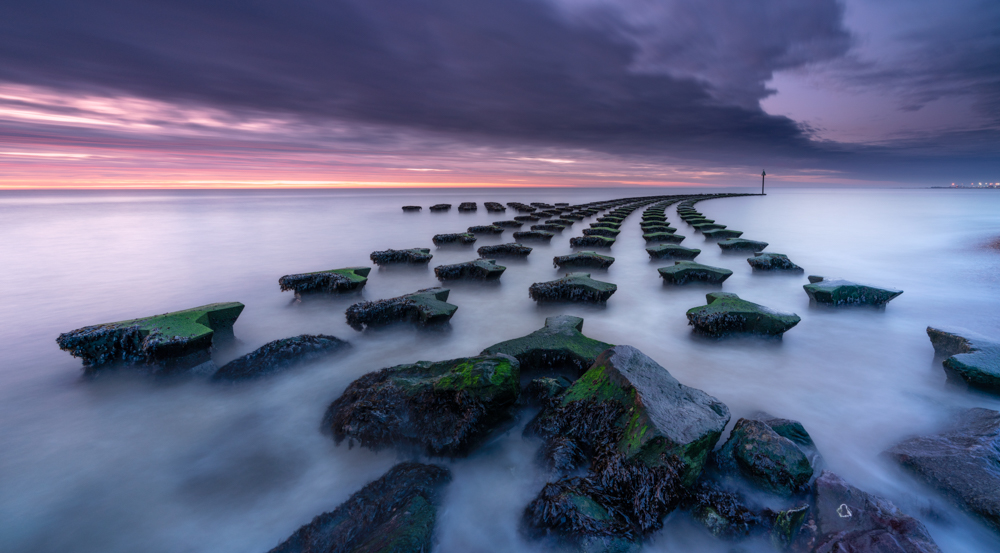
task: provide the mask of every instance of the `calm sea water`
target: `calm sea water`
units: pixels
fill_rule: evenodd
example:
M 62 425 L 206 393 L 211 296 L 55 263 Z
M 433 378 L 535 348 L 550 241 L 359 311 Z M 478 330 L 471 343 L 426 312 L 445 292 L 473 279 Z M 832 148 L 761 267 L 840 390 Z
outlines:
M 401 459 L 395 452 L 338 447 L 318 430 L 323 411 L 352 380 L 368 372 L 398 363 L 473 355 L 492 343 L 532 332 L 550 315 L 564 313 L 585 317 L 584 333 L 611 343 L 636 345 L 678 378 L 723 400 L 737 418 L 760 409 L 804 422 L 831 469 L 858 487 L 883 495 L 925 523 L 944 551 L 1000 551 L 1000 539 L 919 486 L 878 455 L 907 435 L 935 430 L 957 409 L 976 406 L 1000 409 L 1000 399 L 948 384 L 923 329 L 928 325 L 962 325 L 988 335 L 1000 335 L 1000 252 L 984 246 L 1000 235 L 1000 191 L 777 189 L 765 196 L 714 200 L 697 205 L 709 217 L 771 244 L 767 251 L 784 253 L 811 273 L 904 289 L 885 310 L 811 308 L 803 289 L 805 275 L 754 275 L 742 255 L 724 255 L 668 210 L 668 218 L 687 239 L 682 245 L 704 249 L 697 261 L 734 270 L 722 289 L 803 318 L 782 340 L 731 339 L 716 341 L 692 336 L 684 311 L 704 303 L 705 287 L 664 287 L 657 274 L 644 249 L 638 213 L 628 219 L 614 248 L 615 265 L 593 275 L 620 287 L 605 307 L 538 306 L 527 297 L 528 285 L 557 277 L 550 258 L 571 251 L 567 242 L 592 220 L 574 225 L 547 245 L 538 245 L 526 262 L 511 262 L 499 285 L 455 284 L 449 301 L 460 306 L 447 332 L 421 332 L 410 328 L 359 334 L 345 324 L 344 311 L 357 297 L 293 304 L 276 282 L 284 274 L 367 264 L 373 249 L 432 247 L 430 236 L 515 215 L 486 214 L 481 201 L 580 202 L 686 190 L 498 190 L 494 191 L 15 193 L 0 194 L 0 506 L 0 550 L 10 552 L 265 552 L 314 516 L 332 508 Z M 329 333 L 353 342 L 352 353 L 244 385 L 214 385 L 201 379 L 164 380 L 123 374 L 93 380 L 81 378 L 81 363 L 56 347 L 56 335 L 82 326 L 149 315 L 220 301 L 241 301 L 247 306 L 234 329 L 239 342 L 215 355 L 221 363 L 275 339 L 306 333 Z M 550 477 L 533 464 L 537 444 L 522 440 L 517 428 L 463 460 L 443 461 L 455 474 L 439 519 L 440 552 L 540 551 L 516 531 L 521 511 Z M 435 249 L 430 268 L 373 270 L 363 298 L 385 298 L 436 285 L 432 266 L 474 259 L 474 249 Z M 684 514 L 675 512 L 647 547 L 652 551 L 729 551 L 733 544 L 716 541 Z M 432 203 L 481 202 L 476 214 L 427 212 Z M 502 238 L 481 237 L 475 246 L 509 241 L 509 229 Z M 404 204 L 424 205 L 421 214 L 401 213 Z

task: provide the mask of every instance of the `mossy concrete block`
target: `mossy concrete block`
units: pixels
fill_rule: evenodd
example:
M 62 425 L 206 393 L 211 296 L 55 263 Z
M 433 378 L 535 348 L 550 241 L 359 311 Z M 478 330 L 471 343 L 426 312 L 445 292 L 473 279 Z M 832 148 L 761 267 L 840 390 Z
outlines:
M 488 212 L 505 212 L 506 208 L 503 204 L 496 202 L 484 202 L 484 206 Z
M 476 202 L 461 202 L 458 208 L 459 211 L 477 211 L 477 206 Z
M 737 421 L 728 440 L 715 455 L 719 469 L 733 475 L 740 475 L 760 489 L 784 497 L 790 497 L 805 492 L 813 476 L 814 467 L 805 452 L 793 441 L 781 435 L 763 421 L 742 418 Z
M 393 298 L 356 303 L 348 308 L 345 314 L 349 325 L 356 330 L 362 330 L 366 327 L 381 326 L 399 322 L 409 322 L 427 325 L 447 322 L 459 307 L 447 302 L 450 290 L 442 288 L 429 288 L 410 294 Z
M 791 262 L 785 254 L 775 253 L 755 253 L 754 257 L 748 258 L 747 262 L 754 270 L 765 271 L 793 271 L 800 272 L 804 270 L 801 267 Z
M 338 444 L 345 439 L 375 450 L 387 447 L 413 448 L 433 456 L 464 456 L 501 422 L 509 418 L 520 394 L 520 364 L 515 358 L 505 355 L 485 355 L 437 362 L 424 361 L 391 367 L 367 374 L 351 383 L 342 395 L 330 405 L 324 418 L 323 426 L 330 431 Z
M 517 243 L 507 243 L 505 244 L 492 245 L 479 247 L 477 252 L 481 257 L 486 258 L 504 257 L 511 258 L 518 258 L 525 257 L 530 254 L 533 248 Z
M 612 237 L 593 235 L 587 235 L 589 236 L 574 237 L 570 239 L 570 243 L 571 247 L 610 248 L 615 243 L 616 239 Z
M 667 243 L 678 244 L 685 240 L 686 236 L 673 234 L 672 232 L 655 232 L 643 234 L 643 237 L 647 243 Z
M 739 251 L 760 252 L 768 246 L 768 242 L 757 241 L 740 238 L 730 238 L 718 242 L 720 249 L 724 251 Z
M 495 226 L 509 228 L 518 228 L 522 227 L 524 223 L 520 221 L 514 220 L 505 220 L 501 221 L 494 221 L 492 224 Z
M 351 267 L 339 269 L 299 274 L 285 275 L 279 279 L 280 291 L 293 291 L 297 297 L 308 294 L 318 294 L 323 293 L 332 294 L 356 291 L 361 289 L 367 282 L 367 277 L 371 271 L 371 267 Z
M 566 227 L 562 225 L 554 224 L 537 224 L 530 227 L 532 231 L 544 231 L 556 233 L 557 232 L 562 232 Z
M 579 302 L 601 303 L 605 302 L 616 292 L 617 288 L 616 284 L 596 280 L 591 278 L 589 273 L 570 273 L 559 279 L 542 283 L 534 283 L 529 288 L 529 297 L 538 302 L 556 302 L 560 301 Z
M 407 206 L 402 206 L 402 210 L 405 212 L 419 212 L 422 208 L 421 206 L 409 205 Z
M 647 248 L 645 248 L 651 259 L 676 259 L 689 260 L 695 258 L 701 253 L 700 249 L 687 248 L 676 244 L 671 244 L 667 243 Z
M 730 270 L 701 264 L 691 261 L 680 260 L 675 262 L 674 266 L 663 267 L 658 269 L 659 274 L 663 278 L 664 282 L 681 285 L 691 282 L 699 282 L 711 284 L 721 284 L 734 273 Z
M 703 231 L 703 235 L 707 238 L 714 239 L 721 239 L 738 238 L 744 233 L 741 231 L 730 229 L 716 229 L 714 230 L 707 230 Z
M 349 343 L 333 336 L 321 335 L 301 335 L 270 342 L 254 351 L 232 361 L 221 367 L 213 376 L 213 380 L 243 380 L 261 377 L 281 371 L 296 365 L 322 358 L 349 348 Z
M 926 331 L 937 354 L 949 356 L 943 363 L 944 368 L 951 374 L 957 375 L 973 387 L 1000 394 L 1000 343 L 968 330 L 955 328 L 943 329 L 927 327 Z
M 693 308 L 687 311 L 688 323 L 703 333 L 715 336 L 733 333 L 744 333 L 773 336 L 779 336 L 800 322 L 800 317 L 791 313 L 781 313 L 764 306 L 740 299 L 736 294 L 717 292 L 707 294 L 707 305 Z
M 546 231 L 537 231 L 533 230 L 531 231 L 519 231 L 513 233 L 513 239 L 520 241 L 529 241 L 550 242 L 554 235 L 554 233 Z
M 436 204 L 431 206 L 430 206 L 429 210 L 438 212 L 451 210 L 452 204 Z
M 479 259 L 477 260 L 456 264 L 439 266 L 434 269 L 436 277 L 440 280 L 458 280 L 462 279 L 477 280 L 495 280 L 500 278 L 507 267 L 497 265 L 495 260 L 489 259 Z
M 571 268 L 575 267 L 598 268 L 604 269 L 609 267 L 614 261 L 614 257 L 599 254 L 593 251 L 581 251 L 571 254 L 554 257 L 553 262 L 555 267 L 560 268 L 567 267 Z
M 308 524 L 301 527 L 284 542 L 268 553 L 313 553 L 328 552 L 357 553 L 382 553 L 431 551 L 438 507 L 441 502 L 441 491 L 452 479 L 448 469 L 434 465 L 405 462 L 397 465 L 379 479 L 366 485 L 334 510 L 317 516 Z
M 832 279 L 820 276 L 808 276 L 810 283 L 803 286 L 810 299 L 818 303 L 833 305 L 863 305 L 882 306 L 903 293 L 903 291 L 876 287 L 860 284 L 842 279 Z
M 468 227 L 467 232 L 471 234 L 482 234 L 499 235 L 504 232 L 504 228 L 498 225 L 479 225 Z
M 233 325 L 244 308 L 244 304 L 236 302 L 210 304 L 185 310 L 147 317 L 85 327 L 61 334 L 56 340 L 60 348 L 83 360 L 84 365 L 91 368 L 112 363 L 159 365 L 165 368 L 181 370 L 209 361 L 209 351 L 215 338 L 232 336 Z
M 620 230 L 615 228 L 601 226 L 584 229 L 583 232 L 583 236 L 599 236 L 615 238 L 620 234 Z
M 369 255 L 372 262 L 380 266 L 405 263 L 416 264 L 428 263 L 433 257 L 428 248 L 414 248 L 410 249 L 398 250 L 391 249 L 373 252 Z
M 480 355 L 494 355 L 503 354 L 513 356 L 519 361 L 522 371 L 526 373 L 548 369 L 572 368 L 578 375 L 587 370 L 601 353 L 613 345 L 586 337 L 582 332 L 583 322 L 582 318 L 565 315 L 559 315 L 546 318 L 544 327 L 526 336 L 498 343 L 488 347 L 482 351 Z
M 434 235 L 432 239 L 433 243 L 438 246 L 455 244 L 456 245 L 472 245 L 477 239 L 472 233 L 447 233 Z

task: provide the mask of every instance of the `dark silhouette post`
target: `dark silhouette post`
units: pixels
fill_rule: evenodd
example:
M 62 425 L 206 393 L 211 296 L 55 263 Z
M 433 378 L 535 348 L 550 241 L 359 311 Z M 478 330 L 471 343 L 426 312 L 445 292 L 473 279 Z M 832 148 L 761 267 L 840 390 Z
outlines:
M 762 175 L 761 173 L 762 179 L 762 184 L 761 195 L 765 195 L 764 190 L 764 182 L 766 174 L 766 172 L 762 170 Z

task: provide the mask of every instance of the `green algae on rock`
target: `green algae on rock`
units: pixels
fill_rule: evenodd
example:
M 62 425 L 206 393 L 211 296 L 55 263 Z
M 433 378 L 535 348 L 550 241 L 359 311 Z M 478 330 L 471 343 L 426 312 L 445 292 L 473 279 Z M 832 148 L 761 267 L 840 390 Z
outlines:
M 926 331 L 937 354 L 947 356 L 943 363 L 944 368 L 951 374 L 957 375 L 972 387 L 996 393 L 1000 392 L 1000 344 L 986 337 L 964 329 L 955 328 L 943 329 L 927 327 Z
M 729 239 L 721 240 L 718 245 L 722 251 L 742 251 L 759 252 L 763 250 L 768 246 L 768 242 L 757 241 L 741 238 L 731 238 Z
M 678 244 L 685 240 L 686 236 L 674 234 L 669 232 L 656 232 L 652 233 L 647 233 L 642 235 L 646 243 L 665 243 Z
M 461 279 L 480 280 L 495 280 L 500 278 L 507 267 L 497 265 L 495 260 L 489 259 L 480 259 L 457 264 L 439 266 L 434 269 L 436 277 L 440 280 L 457 280 Z
M 696 249 L 688 248 L 674 244 L 667 243 L 647 248 L 645 248 L 651 259 L 676 259 L 689 260 L 695 258 L 701 253 L 701 249 Z
M 775 253 L 761 253 L 757 252 L 753 257 L 747 259 L 748 264 L 755 270 L 764 271 L 772 271 L 776 270 L 789 271 L 804 271 L 801 267 L 791 262 L 785 254 Z
M 447 322 L 459 307 L 446 302 L 451 291 L 443 288 L 429 288 L 410 294 L 388 299 L 360 302 L 349 307 L 345 314 L 349 325 L 356 330 L 362 331 L 365 327 L 381 326 L 398 322 L 409 322 L 427 325 Z
M 432 239 L 433 243 L 438 246 L 451 244 L 470 245 L 474 243 L 477 239 L 472 233 L 446 233 L 434 235 Z
M 278 372 L 298 364 L 305 363 L 350 348 L 350 343 L 332 336 L 322 335 L 301 335 L 299 336 L 272 341 L 253 351 L 222 366 L 213 376 L 213 380 L 242 380 L 261 377 Z
M 715 336 L 731 333 L 745 333 L 763 335 L 779 336 L 796 325 L 801 320 L 797 315 L 790 313 L 780 313 L 764 306 L 740 299 L 736 294 L 717 292 L 707 293 L 707 305 L 693 308 L 687 311 L 688 323 L 701 332 Z
M 451 481 L 451 475 L 448 469 L 434 465 L 405 462 L 395 466 L 379 479 L 366 485 L 334 510 L 317 516 L 308 524 L 301 527 L 284 542 L 268 553 L 379 553 L 431 551 L 438 506 L 441 502 L 441 489 Z
M 584 229 L 582 232 L 584 236 L 599 236 L 615 238 L 620 234 L 620 230 L 615 228 L 601 226 Z
M 553 258 L 554 266 L 558 268 L 569 267 L 603 268 L 607 268 L 614 263 L 614 257 L 599 254 L 593 251 L 582 251 L 562 256 L 557 256 Z
M 707 238 L 712 239 L 719 239 L 738 238 L 744 233 L 741 231 L 730 229 L 716 229 L 714 230 L 707 230 L 703 231 L 703 235 Z
M 786 497 L 794 496 L 806 490 L 812 478 L 814 469 L 806 452 L 790 439 L 783 436 L 764 421 L 742 418 L 736 423 L 727 441 L 714 457 L 720 469 L 730 474 L 741 475 L 757 487 L 765 491 Z
M 436 362 L 425 361 L 391 367 L 367 374 L 351 383 L 340 397 L 330 405 L 324 417 L 323 427 L 330 431 L 338 444 L 345 439 L 375 450 L 390 447 L 415 448 L 433 456 L 464 456 L 501 422 L 508 419 L 520 393 L 520 364 L 515 358 L 505 355 L 484 355 Z
M 705 231 L 723 229 L 728 228 L 724 225 L 713 223 L 703 223 L 699 222 L 697 223 L 691 223 L 692 227 L 699 231 Z
M 299 274 L 285 275 L 279 279 L 280 291 L 294 291 L 296 298 L 306 294 L 315 294 L 324 293 L 331 294 L 356 291 L 363 287 L 367 281 L 367 277 L 371 271 L 371 267 L 351 267 L 339 269 Z
M 562 225 L 554 224 L 537 224 L 532 226 L 529 228 L 533 231 L 558 232 L 562 232 L 566 227 Z
M 392 264 L 407 263 L 417 264 L 429 262 L 433 256 L 430 252 L 430 248 L 414 248 L 410 249 L 398 250 L 391 249 L 373 252 L 369 255 L 372 262 L 380 266 Z
M 509 355 L 518 359 L 522 371 L 526 373 L 547 369 L 572 368 L 577 375 L 588 369 L 602 352 L 614 346 L 603 342 L 586 337 L 582 332 L 583 322 L 582 318 L 565 315 L 559 315 L 546 318 L 544 327 L 526 336 L 509 340 L 492 345 L 482 351 L 480 355 Z
M 820 276 L 808 276 L 810 284 L 803 286 L 810 299 L 818 303 L 834 305 L 865 305 L 882 306 L 904 292 L 900 290 L 878 288 L 841 279 L 831 279 Z
M 507 244 L 489 245 L 478 248 L 477 252 L 482 258 L 505 257 L 525 257 L 530 254 L 533 248 L 517 243 L 505 243 Z
M 84 365 L 91 368 L 111 363 L 159 365 L 163 368 L 181 370 L 209 361 L 209 351 L 215 338 L 232 336 L 233 325 L 244 308 L 244 304 L 236 302 L 210 304 L 190 309 L 142 318 L 85 327 L 61 334 L 56 340 L 60 348 L 83 360 Z
M 691 261 L 680 260 L 675 262 L 674 266 L 663 267 L 658 269 L 660 275 L 666 283 L 677 284 L 679 285 L 691 282 L 700 282 L 712 284 L 720 284 L 733 274 L 731 270 L 704 265 Z
M 564 277 L 551 281 L 532 284 L 529 288 L 529 296 L 537 302 L 557 302 L 562 301 L 600 303 L 606 302 L 618 289 L 615 284 L 592 279 L 589 273 L 568 273 Z
M 615 243 L 616 238 L 596 235 L 589 235 L 587 236 L 583 236 L 570 238 L 570 247 L 576 247 L 609 248 Z
M 546 231 L 539 231 L 533 230 L 531 231 L 519 231 L 513 233 L 513 239 L 520 241 L 535 241 L 550 242 L 554 235 L 554 233 Z
M 479 225 L 467 227 L 467 233 L 472 234 L 485 234 L 498 235 L 504 233 L 504 227 L 497 225 Z

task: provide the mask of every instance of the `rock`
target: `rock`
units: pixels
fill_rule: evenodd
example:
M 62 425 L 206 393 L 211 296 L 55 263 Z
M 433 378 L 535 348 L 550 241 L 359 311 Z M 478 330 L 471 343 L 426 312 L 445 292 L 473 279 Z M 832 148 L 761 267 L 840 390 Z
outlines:
M 477 204 L 474 202 L 464 202 L 459 204 L 458 211 L 477 211 Z
M 739 238 L 732 238 L 720 241 L 718 244 L 721 250 L 726 251 L 743 251 L 760 252 L 768 246 L 769 243 Z
M 817 479 L 814 485 L 814 509 L 811 523 L 804 529 L 803 542 L 811 542 L 815 553 L 941 553 L 939 549 L 922 523 L 902 512 L 888 500 L 865 492 L 848 484 L 835 474 L 825 471 Z
M 450 290 L 441 288 L 429 288 L 410 294 L 393 298 L 356 303 L 346 310 L 347 323 L 356 330 L 362 330 L 366 327 L 379 326 L 400 322 L 409 322 L 427 325 L 446 322 L 453 316 L 458 307 L 446 302 Z
M 791 497 L 805 491 L 813 475 L 813 467 L 809 459 L 796 443 L 781 435 L 764 422 L 756 420 L 740 418 L 736 423 L 727 442 L 715 455 L 716 462 L 721 470 L 732 475 L 741 475 L 757 487 L 765 491 L 785 497 Z
M 500 278 L 507 267 L 496 265 L 496 260 L 486 259 L 480 259 L 463 263 L 448 265 L 442 265 L 434 268 L 435 276 L 440 280 L 456 280 L 461 279 L 484 280 L 495 280 Z
M 450 470 L 439 466 L 406 462 L 397 465 L 379 479 L 367 485 L 334 510 L 317 516 L 312 522 L 301 527 L 284 542 L 268 553 L 376 553 L 430 551 L 442 488 L 451 481 Z
M 689 282 L 702 282 L 712 284 L 720 284 L 734 273 L 727 269 L 709 266 L 690 261 L 681 261 L 676 261 L 674 266 L 663 267 L 658 269 L 660 275 L 666 283 L 677 284 L 685 284 Z
M 418 206 L 411 205 L 407 206 L 403 206 L 402 209 L 405 212 L 417 212 L 421 210 L 421 206 Z
M 451 206 L 451 204 L 436 204 L 429 207 L 430 211 L 446 211 L 450 210 Z
M 555 267 L 560 268 L 567 267 L 571 268 L 576 267 L 599 268 L 603 269 L 609 267 L 614 261 L 614 257 L 602 255 L 592 251 L 581 251 L 572 254 L 554 257 L 553 261 Z
M 939 434 L 909 439 L 888 450 L 886 454 L 919 479 L 941 492 L 962 508 L 980 518 L 996 531 L 1000 531 L 1000 412 L 982 408 L 973 408 L 962 412 L 953 426 Z
M 685 507 L 689 508 L 692 516 L 717 538 L 730 540 L 744 538 L 757 530 L 768 526 L 767 516 L 757 512 L 746 504 L 739 495 L 704 482 L 700 482 L 693 487 L 684 499 Z
M 557 218 L 555 219 L 550 219 L 545 221 L 546 224 L 554 224 L 561 225 L 564 227 L 571 227 L 576 221 L 572 219 L 562 218 Z
M 521 222 L 536 222 L 540 220 L 540 218 L 532 215 L 520 215 L 514 217 L 514 220 Z
M 429 262 L 433 256 L 428 248 L 412 248 L 414 249 L 396 250 L 390 249 L 382 251 L 378 251 L 370 253 L 370 259 L 377 265 L 381 266 L 390 264 L 409 263 L 416 264 Z
M 451 233 L 449 234 L 438 234 L 433 236 L 432 240 L 434 244 L 440 246 L 450 244 L 471 245 L 476 241 L 476 237 L 470 233 Z
M 213 376 L 213 380 L 241 380 L 260 377 L 281 371 L 297 364 L 308 362 L 349 348 L 350 344 L 333 336 L 321 335 L 300 335 L 293 337 L 272 341 L 253 351 L 222 366 Z
M 562 219 L 566 220 L 577 221 L 575 222 L 581 221 L 588 216 L 581 213 L 570 213 L 568 214 L 563 214 Z
M 634 529 L 624 517 L 616 515 L 603 505 L 614 501 L 604 497 L 597 487 L 586 480 L 577 478 L 547 484 L 526 509 L 523 518 L 524 525 L 533 537 L 555 536 L 582 553 L 636 553 L 640 550 L 639 539 Z
M 505 257 L 525 257 L 531 253 L 532 248 L 518 243 L 505 243 L 507 244 L 492 245 L 480 247 L 477 252 L 482 258 Z
M 568 379 L 559 375 L 559 377 L 544 377 L 531 380 L 522 393 L 522 399 L 526 400 L 531 403 L 546 405 L 564 392 L 573 383 Z
M 244 308 L 244 304 L 237 302 L 210 304 L 190 309 L 142 318 L 90 326 L 60 334 L 56 340 L 60 348 L 83 360 L 84 366 L 90 369 L 113 363 L 122 363 L 132 365 L 148 365 L 158 370 L 186 370 L 210 360 L 210 349 L 215 339 L 231 337 L 233 325 Z
M 801 320 L 797 315 L 790 313 L 780 313 L 766 307 L 741 299 L 735 294 L 719 292 L 707 293 L 707 305 L 687 310 L 688 323 L 701 332 L 716 336 L 731 333 L 746 333 L 762 335 L 779 336 L 796 325 Z
M 992 392 L 1000 391 L 1000 344 L 986 337 L 964 329 L 951 329 L 945 330 L 928 327 L 926 330 L 937 355 L 949 356 L 942 362 L 947 372 L 958 376 L 967 382 L 970 386 Z
M 695 258 L 701 253 L 701 249 L 694 249 L 688 248 L 674 244 L 663 244 L 645 249 L 652 259 L 680 259 L 689 260 Z
M 644 224 L 640 226 L 644 234 L 649 234 L 661 232 L 668 233 L 675 233 L 677 229 L 668 225 L 664 224 Z
M 529 288 L 529 297 L 538 302 L 566 301 L 600 303 L 606 302 L 617 290 L 617 286 L 614 284 L 595 280 L 591 278 L 589 273 L 569 273 L 562 278 L 548 282 L 532 284 Z
M 488 212 L 505 212 L 506 208 L 503 204 L 496 202 L 484 202 L 484 206 Z
M 542 231 L 519 231 L 513 233 L 513 239 L 521 241 L 535 241 L 550 242 L 554 235 L 552 232 Z
M 549 209 L 554 207 L 553 205 L 542 202 L 531 202 L 529 205 L 542 209 Z
M 360 290 L 366 283 L 371 267 L 351 267 L 347 268 L 308 273 L 287 275 L 279 278 L 280 291 L 294 291 L 296 297 L 301 297 L 302 295 L 324 293 L 331 294 L 355 291 Z
M 701 231 L 705 231 L 721 229 L 725 229 L 727 225 L 723 225 L 714 223 L 692 223 L 688 221 L 696 230 Z
M 605 248 L 609 248 L 616 242 L 615 238 L 603 236 L 596 236 L 593 235 L 589 236 L 574 237 L 570 239 L 570 243 L 571 247 L 584 247 Z
M 582 334 L 583 318 L 565 315 L 559 315 L 546 318 L 544 327 L 526 336 L 494 344 L 483 350 L 480 355 L 509 355 L 517 359 L 523 372 L 527 373 L 550 369 L 570 369 L 575 374 L 581 374 L 591 366 L 602 352 L 614 346 L 603 342 L 589 338 Z
M 504 228 L 500 226 L 494 225 L 479 225 L 477 226 L 472 226 L 468 227 L 467 232 L 471 234 L 487 234 L 498 235 L 504 233 Z
M 649 233 L 643 234 L 643 237 L 647 243 L 669 243 L 678 244 L 683 241 L 686 237 L 684 236 L 666 232 L 656 232 L 654 233 Z
M 755 256 L 747 259 L 750 266 L 755 270 L 760 270 L 764 271 L 771 270 L 798 271 L 801 272 L 803 269 L 790 261 L 786 255 L 777 253 L 755 253 Z
M 820 276 L 808 276 L 810 284 L 803 286 L 810 299 L 818 303 L 837 305 L 859 304 L 881 306 L 903 293 L 901 290 L 885 289 L 868 286 L 840 279 L 830 279 Z
M 523 227 L 523 222 L 515 220 L 505 220 L 501 221 L 494 221 L 492 224 L 499 227 L 520 228 L 522 225 Z
M 615 238 L 621 233 L 619 229 L 609 227 L 600 226 L 596 227 L 593 227 L 583 230 L 583 236 L 599 236 Z
M 325 415 L 323 426 L 330 431 L 338 444 L 346 439 L 367 448 L 376 450 L 386 447 L 413 447 L 433 456 L 460 456 L 466 454 L 499 423 L 507 419 L 519 396 L 519 362 L 507 355 L 492 355 L 433 362 L 425 361 L 392 367 L 369 373 L 351 383 L 342 395 L 330 405 Z
M 562 225 L 554 224 L 537 224 L 530 227 L 532 231 L 562 232 L 566 227 Z
M 737 238 L 744 234 L 740 231 L 731 229 L 717 229 L 713 230 L 706 230 L 702 231 L 705 237 L 711 239 L 720 239 Z

